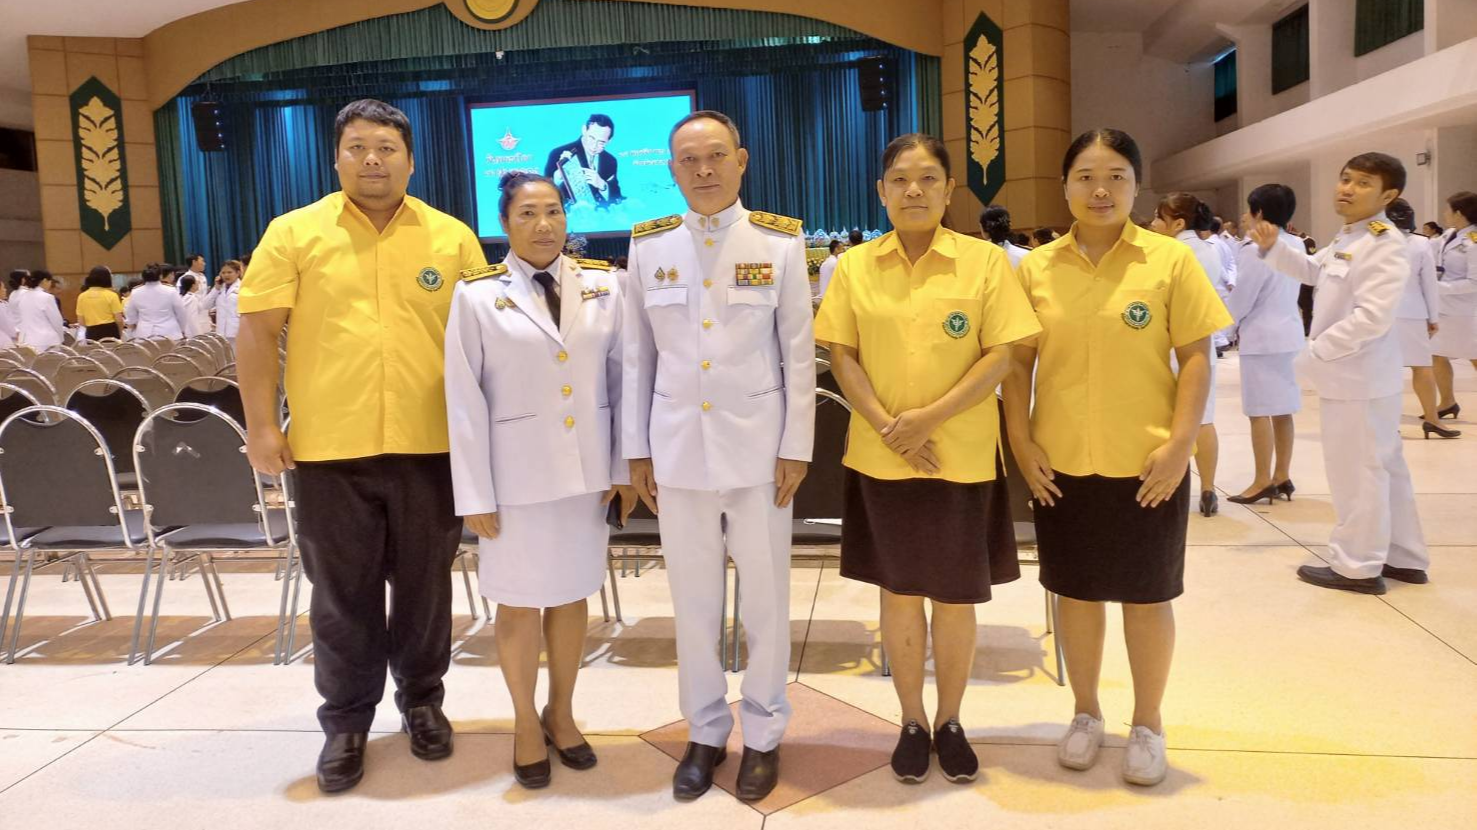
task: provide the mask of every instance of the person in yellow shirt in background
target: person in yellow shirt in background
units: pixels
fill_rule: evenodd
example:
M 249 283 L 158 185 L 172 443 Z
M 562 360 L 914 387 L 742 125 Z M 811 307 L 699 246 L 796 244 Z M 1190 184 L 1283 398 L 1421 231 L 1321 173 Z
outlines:
M 1075 222 L 1069 233 L 1036 249 L 1022 260 L 1019 273 L 1043 330 L 1033 345 L 1017 346 L 1005 393 L 1008 440 L 1034 498 L 1042 586 L 1059 597 L 1059 630 L 1076 704 L 1075 718 L 1058 747 L 1058 762 L 1072 770 L 1092 767 L 1103 739 L 1104 723 L 1097 692 L 1105 633 L 1105 602 L 1122 602 L 1125 634 L 1134 683 L 1135 709 L 1122 775 L 1130 783 L 1149 786 L 1163 781 L 1168 767 L 1160 708 L 1171 665 L 1175 630 L 1171 601 L 1182 593 L 1186 533 L 1190 503 L 1187 472 L 1210 387 L 1211 335 L 1233 322 L 1191 249 L 1173 239 L 1138 228 L 1129 218 L 1143 169 L 1140 152 L 1132 138 L 1118 130 L 1098 129 L 1081 134 L 1067 150 L 1062 168 L 1065 196 Z M 1178 380 L 1171 369 L 1171 351 L 1180 365 Z
M 294 467 L 298 533 L 305 573 L 313 584 L 310 615 L 314 638 L 316 687 L 325 700 L 317 714 L 327 737 L 316 768 L 319 787 L 327 793 L 350 789 L 362 779 L 366 737 L 383 693 L 387 663 L 412 753 L 425 760 L 443 759 L 452 753 L 452 728 L 441 710 L 451 637 L 451 567 L 461 542 L 462 524 L 454 509 L 444 384 L 444 337 L 455 285 L 462 273 L 488 264 L 477 239 L 467 225 L 405 194 L 415 163 L 410 123 L 401 111 L 380 101 L 363 100 L 347 105 L 336 118 L 336 164 L 342 190 L 272 221 L 253 255 L 239 294 L 238 370 L 248 429 L 248 453 L 254 468 L 272 475 Z M 292 415 L 290 439 L 279 427 L 278 340 L 288 318 L 286 389 Z M 387 619 L 385 582 L 393 597 Z
M 947 149 L 937 138 L 913 133 L 893 140 L 885 150 L 877 191 L 895 230 L 841 256 L 816 320 L 816 340 L 831 347 L 833 372 L 853 409 L 847 443 L 841 575 L 880 586 L 882 634 L 905 724 L 891 762 L 895 777 L 904 782 L 919 783 L 930 773 L 930 749 L 937 751 L 943 773 L 951 782 L 973 781 L 979 765 L 958 718 L 976 649 L 975 605 L 991 599 L 991 585 L 1019 579 L 1020 571 L 1000 453 L 999 415 L 994 391 L 1009 370 L 1011 344 L 1041 330 L 1003 249 L 940 226 L 954 188 Z M 925 660 L 929 635 L 923 600 L 930 600 L 938 697 L 932 730 L 923 699 Z
M 94 266 L 84 280 L 84 291 L 77 297 L 76 310 L 78 322 L 85 327 L 85 338 L 94 341 L 109 337 L 121 340 L 124 323 L 124 310 L 122 301 L 112 285 L 112 272 L 105 266 Z

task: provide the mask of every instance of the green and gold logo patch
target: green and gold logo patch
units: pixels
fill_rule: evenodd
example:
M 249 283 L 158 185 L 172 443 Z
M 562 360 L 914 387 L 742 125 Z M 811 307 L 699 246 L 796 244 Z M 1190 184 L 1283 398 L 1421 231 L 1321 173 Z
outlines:
M 417 284 L 425 290 L 434 292 L 440 289 L 444 283 L 444 279 L 438 270 L 433 267 L 428 267 L 420 271 L 417 280 Z
M 970 331 L 970 324 L 968 316 L 964 312 L 956 310 L 950 313 L 946 318 L 943 324 L 944 329 L 949 336 L 956 339 L 964 337 Z
M 1150 322 L 1153 315 L 1148 305 L 1141 301 L 1133 301 L 1122 311 L 1122 318 L 1127 325 L 1137 330 L 1145 328 Z

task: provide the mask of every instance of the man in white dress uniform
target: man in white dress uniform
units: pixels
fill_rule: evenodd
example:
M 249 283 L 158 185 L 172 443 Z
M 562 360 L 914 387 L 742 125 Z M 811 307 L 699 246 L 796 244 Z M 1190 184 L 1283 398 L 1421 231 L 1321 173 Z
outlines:
M 631 482 L 653 510 L 660 508 L 660 527 L 676 617 L 681 709 L 689 724 L 689 744 L 673 778 L 674 796 L 687 801 L 707 791 L 733 726 L 723 669 L 715 647 L 722 620 L 725 554 L 734 560 L 742 586 L 741 615 L 750 648 L 741 708 L 744 749 L 736 794 L 743 800 L 762 800 L 778 779 L 778 746 L 791 713 L 785 692 L 790 649 L 788 615 L 792 498 L 807 470 L 813 444 L 815 375 L 811 302 L 800 220 L 747 210 L 737 198 L 748 155 L 731 120 L 719 113 L 701 110 L 682 119 L 671 132 L 672 173 L 690 208 L 686 213 L 640 223 L 633 229 L 624 342 L 623 455 L 631 461 Z
M 1402 451 L 1398 428 L 1401 411 L 1402 356 L 1395 328 L 1397 309 L 1410 274 L 1405 238 L 1388 220 L 1384 210 L 1404 189 L 1407 174 L 1399 160 L 1381 153 L 1366 153 L 1349 160 L 1341 174 L 1334 207 L 1346 223 L 1332 242 L 1311 258 L 1277 242 L 1280 229 L 1262 220 L 1249 232 L 1269 267 L 1316 288 L 1311 341 L 1296 363 L 1300 374 L 1313 385 L 1320 398 L 1321 435 L 1326 471 L 1337 520 L 1330 538 L 1331 567 L 1301 566 L 1298 577 L 1317 586 L 1373 594 L 1386 593 L 1385 577 L 1416 584 L 1426 583 L 1429 555 L 1420 526 L 1411 478 Z

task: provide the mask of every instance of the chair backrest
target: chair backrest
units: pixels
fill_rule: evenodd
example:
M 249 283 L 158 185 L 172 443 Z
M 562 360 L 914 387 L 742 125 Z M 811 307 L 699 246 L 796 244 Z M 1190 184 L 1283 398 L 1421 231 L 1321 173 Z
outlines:
M 192 403 L 214 408 L 232 419 L 236 424 L 244 429 L 245 425 L 244 407 L 239 387 L 234 380 L 220 377 L 199 377 L 188 382 L 175 396 L 175 403 Z M 182 412 L 180 418 L 189 417 Z
M 105 337 L 95 341 L 100 345 L 106 346 L 110 349 L 125 342 L 119 338 L 113 337 Z
M 37 355 L 31 364 L 30 369 L 48 378 L 54 377 L 57 370 L 69 355 L 53 349 L 49 349 Z
M 56 388 L 58 402 L 65 402 L 75 388 L 85 381 L 108 378 L 110 374 L 103 365 L 91 357 L 79 355 L 67 358 L 56 371 L 53 377 L 53 384 Z
M 111 459 L 102 436 L 79 415 L 57 407 L 35 406 L 17 411 L 0 424 L 0 503 L 6 504 L 6 519 L 12 531 L 17 527 L 74 526 L 124 528 L 124 511 Z
M 37 356 L 38 352 L 33 346 L 22 344 L 16 344 L 9 348 L 11 352 L 21 356 L 27 365 Z
M 133 448 L 132 442 L 139 426 L 153 408 L 140 393 L 125 383 L 106 379 L 95 379 L 82 382 L 68 397 L 65 408 L 80 415 L 97 429 L 113 457 L 115 473 L 134 473 Z
M 265 521 L 267 506 L 259 478 L 247 459 L 245 432 L 218 410 L 195 404 L 173 404 L 150 414 L 141 424 L 134 441 L 140 493 L 154 527 L 202 524 L 235 524 L 260 523 L 270 540 L 271 532 Z
M 147 351 L 152 359 L 156 359 L 159 357 L 172 351 L 175 345 L 175 341 L 162 337 L 152 337 L 144 339 L 131 341 L 141 346 Z
M 237 366 L 235 362 L 231 362 L 222 367 L 216 374 L 218 377 L 236 379 L 237 377 Z
M 20 387 L 7 383 L 0 382 L 0 421 L 17 411 L 24 408 L 38 405 L 38 402 L 31 393 Z
M 852 408 L 841 396 L 826 389 L 816 389 L 815 439 L 812 460 L 805 479 L 796 493 L 794 501 L 794 518 L 798 520 L 819 518 L 836 519 L 843 516 L 843 493 L 844 471 L 842 463 Z
M 85 354 L 102 366 L 110 377 L 125 368 L 125 364 L 109 348 L 99 346 Z
M 163 375 L 154 369 L 146 367 L 127 367 L 113 375 L 113 380 L 123 383 L 139 393 L 149 404 L 152 410 L 168 405 L 173 402 L 175 390 L 170 381 Z
M 181 388 L 189 381 L 204 374 L 211 374 L 208 372 L 202 373 L 199 367 L 187 357 L 173 354 L 168 354 L 158 357 L 151 366 L 168 380 L 176 391 Z
M 230 361 L 231 357 L 227 343 L 221 338 L 209 334 L 197 336 L 186 341 L 183 345 L 201 349 L 210 355 L 218 367 Z
M 198 370 L 196 377 L 213 375 L 220 365 L 213 353 L 203 346 L 195 345 L 186 345 L 180 347 L 171 353 L 176 356 L 184 357 L 192 362 Z
M 0 355 L 0 374 L 11 369 L 26 368 L 26 365 L 19 356 L 6 354 L 7 355 Z
M 57 404 L 57 398 L 55 388 L 51 381 L 36 371 L 29 369 L 12 369 L 0 374 L 0 382 L 7 383 L 25 390 L 36 400 L 39 405 L 50 406 Z
M 120 343 L 112 349 L 112 354 L 126 366 L 133 367 L 150 367 L 155 357 L 152 351 L 141 344 L 141 341 L 127 341 Z
M 76 356 L 80 353 L 70 342 L 65 344 L 52 346 L 47 350 L 62 354 L 68 357 Z

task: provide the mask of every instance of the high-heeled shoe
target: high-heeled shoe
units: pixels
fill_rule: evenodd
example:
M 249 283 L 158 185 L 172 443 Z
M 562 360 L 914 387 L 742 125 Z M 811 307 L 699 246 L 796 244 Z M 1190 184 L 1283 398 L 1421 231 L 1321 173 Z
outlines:
M 1200 512 L 1202 516 L 1209 517 L 1218 513 L 1218 499 L 1217 494 L 1213 491 L 1202 491 L 1200 501 Z
M 1451 406 L 1437 411 L 1438 419 L 1455 418 L 1459 416 L 1461 411 L 1461 407 L 1459 403 L 1453 403 Z
M 518 784 L 527 789 L 540 789 L 549 786 L 551 779 L 551 763 L 547 756 L 534 764 L 521 765 L 514 761 L 514 777 Z
M 1296 490 L 1295 486 L 1290 479 L 1276 485 L 1279 494 L 1290 502 L 1293 494 Z
M 1263 488 L 1250 496 L 1234 495 L 1228 497 L 1228 501 L 1237 504 L 1254 504 L 1265 498 L 1270 505 L 1280 496 L 1279 485 L 1273 484 Z
M 544 733 L 546 745 L 553 747 L 560 759 L 562 764 L 572 769 L 579 770 L 586 770 L 595 766 L 598 759 L 591 745 L 586 741 L 582 741 L 577 745 L 567 748 L 559 747 L 554 741 L 552 733 L 547 724 L 547 710 L 545 709 L 541 717 L 541 726 Z
M 1422 427 L 1423 439 L 1429 439 L 1433 433 L 1442 439 L 1453 439 L 1459 437 L 1462 433 L 1458 430 L 1449 428 L 1445 428 L 1432 422 L 1422 420 Z

